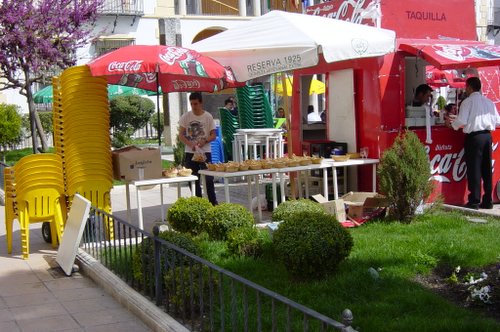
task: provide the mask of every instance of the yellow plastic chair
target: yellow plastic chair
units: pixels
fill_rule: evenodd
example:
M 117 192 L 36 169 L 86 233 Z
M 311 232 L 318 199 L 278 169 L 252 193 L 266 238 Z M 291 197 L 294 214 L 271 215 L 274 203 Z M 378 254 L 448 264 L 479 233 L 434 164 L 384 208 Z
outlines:
M 73 124 L 77 124 L 81 121 L 91 121 L 95 123 L 108 124 L 110 119 L 109 115 L 104 113 L 108 113 L 107 109 L 103 110 L 99 110 L 99 112 L 93 112 L 85 114 L 75 114 L 71 116 L 66 116 L 62 118 L 61 117 L 60 125 L 64 126 L 67 125 Z
M 23 259 L 28 259 L 29 255 L 29 229 L 31 223 L 40 222 L 50 222 L 52 244 L 53 248 L 56 248 L 63 232 L 64 224 L 65 198 L 64 193 L 60 188 L 48 187 L 45 185 L 34 186 L 24 189 L 19 188 L 16 192 L 19 218 L 21 230 L 21 243 Z
M 5 201 L 5 216 L 6 236 L 8 253 L 10 254 L 12 251 L 12 238 L 13 226 L 14 220 L 18 218 L 17 205 L 15 188 L 13 176 L 13 169 L 10 167 L 6 167 L 4 170 Z
M 96 207 L 108 213 L 111 213 L 111 204 L 110 193 L 112 186 L 112 180 L 108 181 L 102 180 L 92 180 L 86 178 L 71 184 L 68 183 L 67 189 L 68 201 L 70 205 L 74 195 L 77 193 L 92 202 L 92 206 Z M 114 238 L 114 226 L 111 222 L 109 229 L 107 224 L 105 225 L 107 238 L 110 240 Z
M 56 154 L 50 153 L 44 153 L 40 154 L 36 154 L 28 155 L 22 158 L 18 161 L 14 167 L 14 171 L 16 171 L 21 167 L 25 165 L 45 165 L 49 164 L 54 165 L 60 165 L 62 161 L 60 156 Z
M 88 99 L 85 101 L 82 100 L 82 96 L 72 95 L 67 96 L 63 99 L 61 99 L 61 105 L 62 109 L 66 111 L 62 116 L 64 117 L 70 115 L 73 110 L 76 114 L 85 113 L 86 111 L 86 107 L 90 107 L 94 110 L 105 109 L 109 109 L 109 101 L 106 96 L 100 95 L 96 95 L 92 94 L 84 97 Z

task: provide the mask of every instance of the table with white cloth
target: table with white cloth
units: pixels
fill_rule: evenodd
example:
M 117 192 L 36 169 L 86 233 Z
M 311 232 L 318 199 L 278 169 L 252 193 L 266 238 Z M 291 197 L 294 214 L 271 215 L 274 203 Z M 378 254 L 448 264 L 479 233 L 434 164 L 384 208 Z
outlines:
M 163 222 L 164 218 L 163 185 L 177 184 L 177 192 L 178 198 L 181 197 L 181 183 L 190 183 L 191 192 L 191 196 L 195 196 L 195 183 L 198 179 L 198 177 L 193 175 L 182 177 L 181 176 L 169 178 L 167 177 L 152 179 L 130 181 L 126 181 L 126 192 L 127 214 L 127 219 L 130 224 L 131 220 L 130 195 L 130 190 L 129 186 L 134 185 L 136 189 L 136 195 L 138 215 L 138 227 L 143 229 L 143 218 L 141 198 L 141 190 L 151 189 L 157 185 L 160 185 L 161 213 L 161 219 Z

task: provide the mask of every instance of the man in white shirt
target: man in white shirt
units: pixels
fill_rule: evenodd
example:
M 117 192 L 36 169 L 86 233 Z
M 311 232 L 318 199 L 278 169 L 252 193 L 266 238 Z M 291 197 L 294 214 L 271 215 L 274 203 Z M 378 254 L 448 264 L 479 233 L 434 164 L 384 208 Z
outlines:
M 185 154 L 184 167 L 192 169 L 194 175 L 198 176 L 198 171 L 207 168 L 205 161 L 211 162 L 211 142 L 216 139 L 215 127 L 215 123 L 212 115 L 203 109 L 202 96 L 199 92 L 190 93 L 189 100 L 191 107 L 191 111 L 182 115 L 179 121 L 179 138 L 185 145 Z M 209 201 L 214 205 L 218 204 L 216 197 L 213 179 L 213 176 L 207 176 L 206 179 L 207 188 L 206 189 Z M 195 193 L 197 197 L 202 197 L 202 192 L 200 182 L 198 179 L 195 183 Z
M 455 120 L 451 121 L 451 126 L 456 130 L 462 128 L 466 135 L 464 144 L 465 158 L 467 169 L 467 177 L 469 194 L 466 206 L 468 208 L 476 209 L 480 208 L 489 209 L 493 209 L 492 198 L 492 140 L 491 131 L 494 131 L 497 125 L 500 125 L 500 117 L 493 102 L 481 94 L 481 82 L 479 78 L 475 77 L 471 77 L 466 80 L 466 93 L 468 97 L 461 102 L 459 113 Z M 483 195 L 481 201 L 481 179 L 483 182 Z
M 315 112 L 314 111 L 314 107 L 313 105 L 309 105 L 308 107 L 307 122 L 310 123 L 320 122 L 322 121 L 320 116 Z

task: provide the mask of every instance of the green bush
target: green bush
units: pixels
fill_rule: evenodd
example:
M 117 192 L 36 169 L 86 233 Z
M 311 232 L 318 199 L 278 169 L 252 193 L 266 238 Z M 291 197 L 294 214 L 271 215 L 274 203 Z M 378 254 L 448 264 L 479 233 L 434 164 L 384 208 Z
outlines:
M 223 203 L 213 207 L 206 215 L 206 219 L 202 229 L 207 232 L 210 238 L 216 240 L 226 240 L 228 232 L 235 228 L 242 227 L 250 227 L 254 225 L 254 218 L 252 213 L 241 205 L 230 203 Z
M 259 229 L 255 227 L 239 227 L 231 230 L 227 233 L 227 246 L 230 253 L 234 255 L 253 257 L 258 257 L 262 255 L 265 243 L 271 241 L 270 236 L 268 231 L 264 229 Z
M 134 142 L 132 137 L 134 133 L 134 129 L 124 129 L 123 131 L 117 132 L 119 131 L 113 133 L 111 145 L 116 148 L 121 148 L 125 146 L 130 145 Z
M 218 283 L 214 275 L 210 275 L 209 270 L 206 266 L 194 265 L 191 267 L 181 267 L 167 271 L 164 278 L 165 283 L 166 297 L 173 311 L 179 316 L 189 319 L 202 316 L 200 303 L 210 304 L 210 291 L 216 295 L 218 291 Z M 210 305 L 204 305 L 205 310 L 208 311 Z
M 22 134 L 21 127 L 22 129 L 22 117 L 20 114 L 20 110 L 18 106 L 12 104 L 8 104 L 0 103 L 0 146 L 5 148 L 10 145 L 17 143 L 20 139 Z
M 110 100 L 110 126 L 113 130 L 113 138 L 112 143 L 114 147 L 120 147 L 130 143 L 130 136 L 132 136 L 135 131 L 146 126 L 152 115 L 155 111 L 155 104 L 148 98 L 135 95 L 131 95 L 129 96 L 118 96 Z
M 156 129 L 157 133 L 163 133 L 164 127 L 164 117 L 163 112 L 158 113 L 160 114 L 156 113 L 152 114 L 149 121 L 154 128 Z M 159 122 L 158 120 L 159 117 Z
M 308 199 L 301 199 L 297 200 L 292 200 L 286 201 L 277 206 L 274 210 L 272 214 L 272 220 L 275 221 L 287 220 L 290 216 L 296 213 L 304 211 L 305 212 L 309 212 L 313 213 L 316 212 L 320 212 L 325 213 L 324 208 L 319 203 L 312 201 Z
M 184 198 L 180 197 L 168 210 L 167 215 L 167 219 L 174 230 L 183 233 L 188 233 L 193 235 L 197 235 L 202 231 L 202 227 L 205 221 L 206 216 L 213 207 L 211 203 L 206 198 L 194 197 Z
M 433 186 L 429 179 L 431 175 L 429 161 L 424 146 L 413 132 L 407 131 L 402 134 L 398 135 L 392 146 L 383 153 L 378 170 L 379 185 L 381 192 L 387 196 L 390 205 L 389 214 L 396 219 L 405 222 L 410 222 L 414 218 L 416 209 L 421 203 L 426 201 L 433 189 Z
M 341 261 L 348 257 L 353 245 L 353 240 L 350 233 L 338 223 L 334 216 L 323 213 L 315 212 L 304 212 L 293 213 L 287 220 L 283 222 L 273 234 L 273 242 L 276 255 L 281 260 L 292 277 L 304 280 L 323 277 L 334 271 Z
M 132 260 L 132 269 L 134 278 L 140 282 L 144 282 L 146 287 L 151 287 L 154 281 L 154 255 L 153 238 L 146 237 L 138 246 L 137 249 L 134 253 Z M 158 237 L 175 245 L 178 247 L 197 255 L 199 251 L 198 246 L 188 235 L 169 231 L 159 233 Z M 166 272 L 165 258 L 169 264 L 169 266 L 177 267 L 178 266 L 187 264 L 189 260 L 183 259 L 183 255 L 174 250 L 162 245 L 161 258 L 162 275 Z
M 185 145 L 180 139 L 178 134 L 176 137 L 176 143 L 173 148 L 174 160 L 174 165 L 177 166 L 182 166 L 184 161 L 185 151 Z

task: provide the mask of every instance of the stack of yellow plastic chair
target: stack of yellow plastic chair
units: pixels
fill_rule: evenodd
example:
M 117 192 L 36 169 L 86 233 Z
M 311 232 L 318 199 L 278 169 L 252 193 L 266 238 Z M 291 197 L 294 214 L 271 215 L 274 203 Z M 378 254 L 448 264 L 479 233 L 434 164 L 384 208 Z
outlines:
M 10 254 L 12 251 L 12 233 L 14 220 L 18 218 L 16 197 L 14 181 L 13 174 L 13 169 L 10 167 L 5 167 L 4 170 L 5 201 L 5 216 L 6 236 L 8 252 Z
M 27 259 L 29 255 L 29 227 L 31 223 L 40 222 L 50 222 L 52 246 L 56 248 L 64 230 L 66 205 L 62 164 L 62 159 L 58 154 L 37 154 L 26 156 L 19 160 L 13 168 L 13 176 L 14 180 L 17 209 L 21 232 L 21 243 L 23 255 L 23 259 Z M 12 224 L 9 232 L 12 237 Z M 7 249 L 11 252 L 11 246 Z
M 61 88 L 60 77 L 52 77 L 53 97 L 52 114 L 53 120 L 53 124 L 54 146 L 56 153 L 62 156 L 62 131 L 61 133 L 62 123 L 61 121 L 62 117 L 62 105 Z
M 73 195 L 78 193 L 91 201 L 92 205 L 111 214 L 111 205 L 110 192 L 113 185 L 112 157 L 111 150 L 109 104 L 107 90 L 107 83 L 104 78 L 91 76 L 87 66 L 77 66 L 65 70 L 60 77 L 52 81 L 58 86 L 53 89 L 60 92 L 60 109 L 58 109 L 57 119 L 54 123 L 56 135 L 56 152 L 63 157 L 65 177 L 66 191 L 70 205 Z M 108 238 L 112 239 L 114 234 L 113 225 L 106 225 Z

